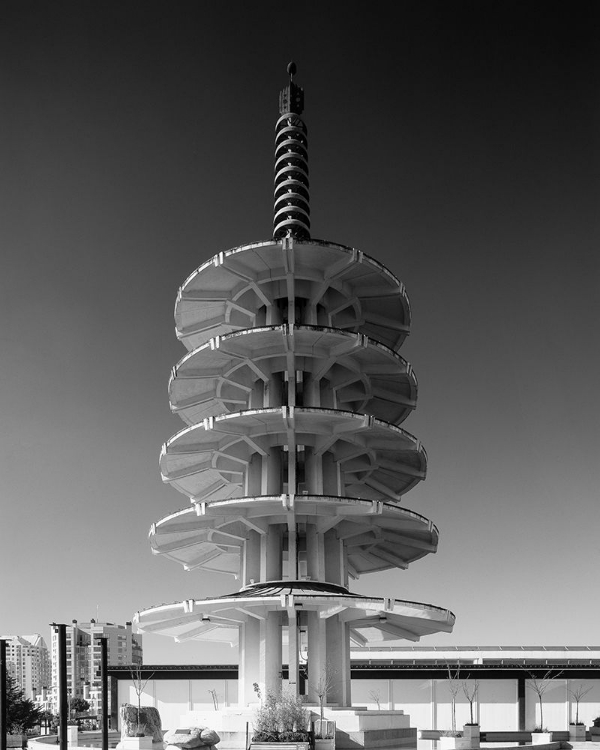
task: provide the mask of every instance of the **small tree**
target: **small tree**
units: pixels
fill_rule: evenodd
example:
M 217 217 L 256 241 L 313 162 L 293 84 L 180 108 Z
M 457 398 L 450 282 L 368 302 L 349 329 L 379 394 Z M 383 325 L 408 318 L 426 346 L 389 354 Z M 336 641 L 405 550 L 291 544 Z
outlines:
M 376 689 L 374 689 L 369 692 L 369 695 L 377 705 L 377 710 L 381 710 L 381 694 L 380 690 Z
M 470 724 L 474 726 L 477 722 L 474 719 L 474 704 L 478 694 L 479 684 L 477 680 L 476 680 L 471 683 L 467 680 L 462 682 L 462 690 L 469 704 L 470 712 Z
M 568 688 L 568 692 L 572 697 L 576 705 L 576 711 L 575 724 L 580 724 L 579 719 L 579 705 L 581 701 L 593 688 L 593 685 L 585 689 L 581 683 L 573 688 Z
M 131 674 L 134 690 L 137 697 L 137 729 L 136 736 L 144 736 L 144 734 L 141 730 L 140 724 L 141 708 L 141 697 L 146 686 L 155 673 L 151 673 L 147 678 L 143 677 L 142 665 L 137 665 L 131 670 Z
M 456 671 L 453 673 L 449 664 L 447 665 L 448 677 L 448 688 L 451 695 L 451 724 L 452 722 L 451 730 L 453 734 L 456 734 L 456 699 L 458 694 L 461 689 L 460 670 L 460 663 L 458 663 Z
M 90 703 L 86 700 L 80 697 L 71 698 L 69 704 L 70 718 L 73 718 L 74 714 L 87 712 L 90 708 Z
M 540 730 L 545 732 L 543 717 L 543 697 L 545 693 L 551 685 L 553 680 L 560 676 L 563 671 L 553 674 L 551 669 L 549 670 L 540 678 L 529 672 L 530 680 L 527 684 L 530 689 L 538 696 L 540 711 Z
M 38 725 L 40 725 L 43 719 L 43 711 L 35 706 L 33 701 L 24 697 L 23 693 L 11 675 L 7 675 L 5 698 L 6 704 L 6 718 L 8 733 L 22 734 Z
M 328 667 L 325 667 L 322 671 L 320 676 L 317 682 L 314 686 L 314 690 L 317 696 L 320 710 L 320 720 L 324 721 L 324 708 L 327 702 L 327 697 L 332 688 L 333 688 L 335 672 Z

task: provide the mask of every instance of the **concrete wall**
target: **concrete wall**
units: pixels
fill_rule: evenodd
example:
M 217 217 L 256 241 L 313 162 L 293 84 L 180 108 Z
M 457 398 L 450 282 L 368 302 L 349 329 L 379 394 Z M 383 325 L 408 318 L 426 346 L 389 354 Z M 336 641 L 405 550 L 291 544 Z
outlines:
M 451 725 L 451 695 L 447 680 L 414 679 L 377 680 L 352 680 L 353 705 L 376 709 L 376 703 L 373 692 L 379 695 L 381 709 L 402 710 L 411 716 L 411 726 L 421 729 L 449 729 Z M 213 700 L 208 690 L 216 690 L 220 708 L 237 705 L 237 680 L 149 680 L 142 698 L 142 704 L 158 707 L 164 728 L 175 728 L 182 717 L 192 710 L 208 715 L 214 711 Z M 543 697 L 544 724 L 551 730 L 567 730 L 569 721 L 575 719 L 575 707 L 568 690 L 580 685 L 593 688 L 581 701 L 579 718 L 589 727 L 596 716 L 600 715 L 600 680 L 567 680 L 559 678 L 552 682 Z M 517 731 L 519 711 L 516 680 L 489 680 L 481 679 L 477 709 L 480 724 L 483 730 Z M 534 691 L 525 687 L 525 708 L 526 728 L 530 729 L 540 723 L 538 699 Z M 137 699 L 131 680 L 120 680 L 118 686 L 118 705 L 126 702 L 136 705 Z M 461 691 L 456 698 L 456 722 L 458 727 L 469 720 L 469 705 Z

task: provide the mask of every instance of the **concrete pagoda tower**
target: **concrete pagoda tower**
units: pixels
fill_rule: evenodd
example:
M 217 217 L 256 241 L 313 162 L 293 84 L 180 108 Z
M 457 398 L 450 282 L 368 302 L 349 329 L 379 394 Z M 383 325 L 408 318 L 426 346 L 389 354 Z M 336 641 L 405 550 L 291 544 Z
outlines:
M 420 441 L 399 426 L 416 406 L 417 382 L 412 367 L 397 353 L 409 332 L 410 308 L 403 284 L 376 260 L 353 248 L 311 238 L 306 127 L 302 119 L 304 91 L 294 83 L 295 65 L 289 64 L 290 81 L 280 94 L 280 116 L 276 124 L 274 238 L 218 253 L 189 276 L 178 292 L 175 310 L 176 334 L 190 352 L 173 369 L 169 384 L 170 407 L 188 425 L 163 446 L 160 461 L 163 480 L 190 498 L 190 506 L 155 523 L 150 530 L 151 549 L 191 569 L 235 574 L 242 588 L 233 593 L 210 599 L 194 598 L 145 610 L 135 616 L 140 631 L 166 634 L 181 642 L 192 639 L 239 642 L 239 705 L 256 701 L 252 685 L 257 681 L 263 691 L 279 689 L 287 663 L 290 687 L 316 701 L 315 686 L 326 667 L 335 678 L 327 700 L 342 706 L 350 706 L 350 645 L 399 638 L 417 642 L 421 636 L 453 629 L 454 614 L 429 604 L 352 594 L 348 583 L 362 575 L 393 568 L 401 569 L 437 549 L 438 531 L 431 521 L 401 505 L 403 496 L 425 477 L 427 458 Z

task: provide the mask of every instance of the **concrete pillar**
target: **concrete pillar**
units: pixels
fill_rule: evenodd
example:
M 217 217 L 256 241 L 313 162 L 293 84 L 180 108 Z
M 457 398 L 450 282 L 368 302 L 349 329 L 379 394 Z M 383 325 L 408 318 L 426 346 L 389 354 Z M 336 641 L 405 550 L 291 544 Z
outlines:
M 282 576 L 282 527 L 278 525 L 269 526 L 267 534 L 261 538 L 261 581 L 281 580 Z
M 322 475 L 323 493 L 326 495 L 340 496 L 338 477 L 339 476 L 338 467 L 331 453 L 327 451 L 322 456 L 321 462 L 322 464 Z
M 270 454 L 262 459 L 264 480 L 263 487 L 264 494 L 269 495 L 278 495 L 282 493 L 282 473 L 281 469 L 282 455 L 282 451 L 280 447 L 276 446 L 271 449 Z
M 298 580 L 298 559 L 297 530 L 295 518 L 295 514 L 291 513 L 288 516 L 288 575 L 291 580 Z
M 281 687 L 282 655 L 282 625 L 281 623 L 282 613 L 273 611 L 268 613 L 265 621 L 263 621 L 261 627 L 263 632 L 261 662 L 264 667 L 264 685 L 265 689 L 264 693 L 269 692 L 278 693 Z
M 262 460 L 262 456 L 255 452 L 251 457 L 246 470 L 246 495 L 251 497 L 256 496 L 261 494 L 261 482 Z
M 277 304 L 268 304 L 266 311 L 265 319 L 267 325 L 281 325 L 282 319 L 281 312 Z
M 517 680 L 517 691 L 518 721 L 518 731 L 524 731 L 526 727 L 526 681 L 524 677 L 519 677 Z
M 314 449 L 310 446 L 305 446 L 305 481 L 306 489 L 309 494 L 323 494 L 323 486 L 322 465 L 321 458 L 314 455 Z
M 316 524 L 307 524 L 306 529 L 306 549 L 307 575 L 313 580 L 325 580 L 323 560 L 323 535 L 317 533 Z
M 335 394 L 328 380 L 322 378 L 319 385 L 320 391 L 320 404 L 322 408 L 335 408 Z
M 338 614 L 326 619 L 326 644 L 327 666 L 333 676 L 330 697 L 331 702 L 344 706 L 351 706 L 350 673 L 350 657 L 348 625 L 339 619 Z
M 309 407 L 319 407 L 321 403 L 320 394 L 319 381 L 316 380 L 311 373 L 305 372 L 304 377 L 304 406 Z
M 243 558 L 242 575 L 243 585 L 250 585 L 251 581 L 260 582 L 261 537 L 260 533 L 250 530 L 246 541 L 244 545 L 243 554 Z
M 254 409 L 263 408 L 264 404 L 265 390 L 265 385 L 264 381 L 259 378 L 254 384 L 253 388 L 250 395 L 249 404 L 249 408 Z
M 330 675 L 332 682 L 334 678 L 332 670 L 327 668 L 326 641 L 326 621 L 319 617 L 318 612 L 307 611 L 308 635 L 308 689 L 307 691 L 309 703 L 318 703 L 317 687 L 320 680 L 325 679 Z M 329 703 L 330 697 L 328 690 L 327 700 Z
M 325 581 L 336 584 L 344 585 L 343 554 L 343 548 L 342 543 L 337 537 L 335 529 L 331 529 L 325 533 L 323 546 L 324 550 L 325 576 Z
M 298 621 L 296 610 L 292 607 L 287 609 L 288 617 L 288 654 L 289 676 L 289 688 L 294 695 L 299 695 L 299 654 Z
M 260 673 L 260 623 L 257 619 L 249 617 L 247 621 L 240 626 L 239 643 L 239 675 L 238 679 L 239 701 L 240 706 L 246 706 L 255 700 L 253 685 Z
M 283 373 L 273 373 L 266 386 L 265 400 L 264 401 L 266 407 L 275 407 L 283 405 Z

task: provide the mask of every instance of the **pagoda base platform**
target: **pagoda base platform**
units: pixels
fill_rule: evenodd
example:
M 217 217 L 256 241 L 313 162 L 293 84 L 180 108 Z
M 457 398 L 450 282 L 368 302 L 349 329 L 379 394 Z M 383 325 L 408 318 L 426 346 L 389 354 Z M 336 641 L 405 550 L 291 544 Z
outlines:
M 410 750 L 417 750 L 417 729 L 410 726 L 410 717 L 402 711 L 386 710 L 370 710 L 360 707 L 336 708 L 328 706 L 325 710 L 325 719 L 336 721 L 336 733 L 335 744 L 336 750 L 348 750 L 363 748 L 406 748 Z M 215 730 L 220 736 L 219 750 L 245 750 L 250 739 L 255 711 L 254 707 L 229 707 L 218 711 L 204 712 L 193 711 L 181 716 L 178 726 L 207 726 Z M 318 718 L 318 707 L 307 705 L 313 712 L 313 718 Z

